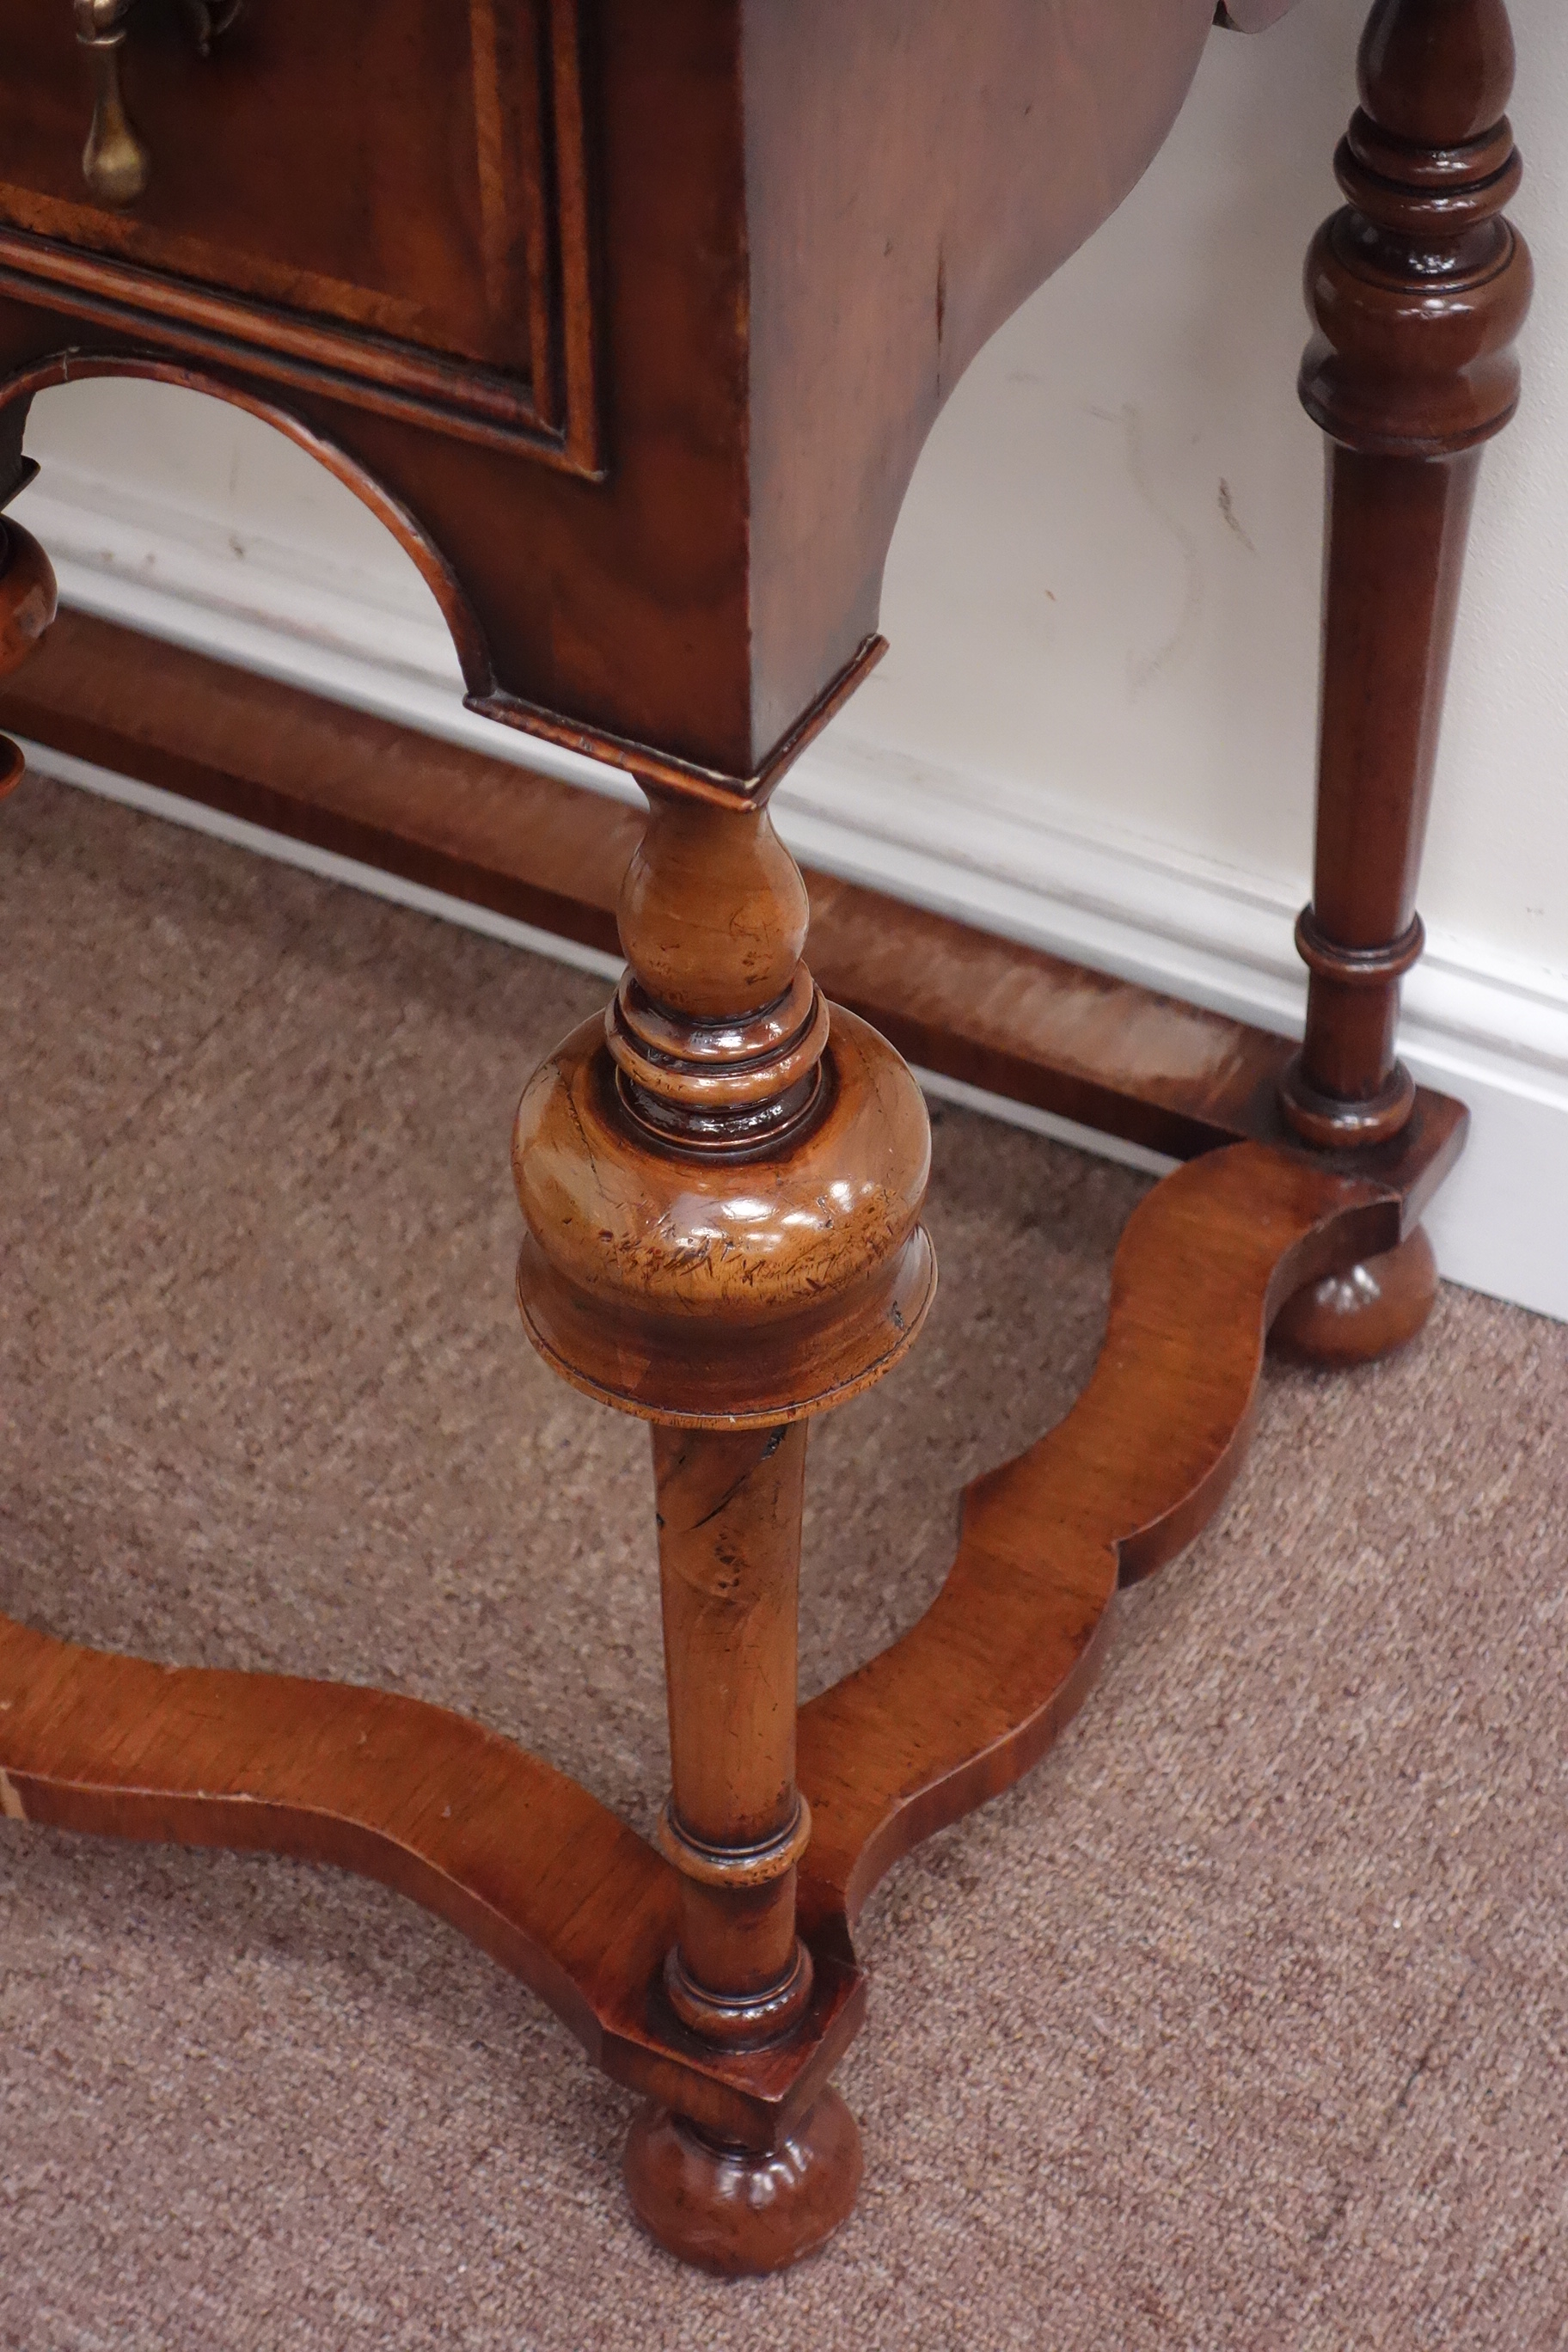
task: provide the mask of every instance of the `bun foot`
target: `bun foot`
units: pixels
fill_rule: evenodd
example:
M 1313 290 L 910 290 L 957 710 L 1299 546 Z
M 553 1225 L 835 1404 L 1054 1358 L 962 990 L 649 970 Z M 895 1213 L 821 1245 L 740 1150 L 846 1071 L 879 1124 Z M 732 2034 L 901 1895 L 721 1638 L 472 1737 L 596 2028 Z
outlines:
M 1315 1282 L 1289 1299 L 1276 1319 L 1269 1341 L 1277 1355 L 1328 1369 L 1345 1368 L 1375 1360 L 1406 1345 L 1425 1327 L 1436 1296 L 1437 1272 L 1434 1253 L 1423 1228 L 1417 1226 L 1393 1250 Z
M 759 2275 L 784 2268 L 819 2249 L 849 2216 L 856 2202 L 864 2168 L 858 2128 L 841 2095 L 830 2087 L 795 2129 L 771 2153 L 760 2154 L 714 2144 L 683 2119 L 651 2103 L 632 2122 L 625 2159 L 625 2173 L 632 2205 L 641 2224 L 669 2252 L 698 2267 L 727 2275 Z

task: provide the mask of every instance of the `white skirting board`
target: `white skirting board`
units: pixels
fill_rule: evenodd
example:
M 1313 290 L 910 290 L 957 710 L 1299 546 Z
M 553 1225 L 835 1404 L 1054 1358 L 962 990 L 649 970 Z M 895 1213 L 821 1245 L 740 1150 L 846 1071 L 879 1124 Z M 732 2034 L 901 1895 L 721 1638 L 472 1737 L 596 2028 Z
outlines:
M 854 704 L 783 786 L 775 804 L 781 831 L 804 862 L 1286 1034 L 1299 1029 L 1305 988 L 1290 936 L 1302 887 L 1224 870 L 1168 844 L 1086 828 L 1079 814 L 1011 780 L 915 762 L 857 734 Z M 455 661 L 437 614 L 402 583 L 249 535 L 241 545 L 213 518 L 152 507 L 56 462 L 16 509 L 52 553 L 66 603 L 503 759 L 510 757 L 625 800 L 637 796 L 626 777 L 464 712 Z M 1427 1217 L 1444 1275 L 1465 1285 L 1568 1320 L 1568 975 L 1513 964 L 1461 940 L 1437 935 L 1406 987 L 1402 1053 L 1419 1079 L 1466 1099 L 1475 1118 L 1468 1150 Z M 570 961 L 611 970 L 607 961 L 489 914 L 37 748 L 41 770 Z M 1160 1166 L 1151 1156 L 973 1090 L 932 1079 L 934 1090 L 1140 1165 Z

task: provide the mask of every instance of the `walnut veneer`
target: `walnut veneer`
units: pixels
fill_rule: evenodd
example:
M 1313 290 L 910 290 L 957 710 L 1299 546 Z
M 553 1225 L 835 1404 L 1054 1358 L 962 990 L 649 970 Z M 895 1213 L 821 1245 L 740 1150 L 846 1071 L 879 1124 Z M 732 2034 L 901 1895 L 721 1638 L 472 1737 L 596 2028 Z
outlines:
M 1314 900 L 1299 927 L 1312 988 L 1302 1049 L 824 883 L 814 971 L 807 888 L 771 827 L 771 789 L 877 660 L 879 575 L 912 464 L 947 392 L 997 324 L 1107 215 L 1160 145 L 1209 33 L 1208 0 L 441 0 L 323 10 L 311 0 L 0 0 L 0 493 L 22 487 L 28 402 L 69 376 L 142 373 L 195 386 L 266 416 L 347 481 L 415 555 L 451 625 L 473 708 L 629 770 L 650 809 L 628 863 L 622 812 L 514 791 L 464 864 L 438 751 L 411 786 L 363 758 L 291 788 L 187 758 L 184 787 L 421 871 L 504 877 L 584 936 L 604 937 L 612 862 L 626 971 L 607 1012 L 567 1038 L 524 1090 L 514 1135 L 524 1328 L 564 1378 L 651 1424 L 673 1773 L 658 1843 L 648 1845 L 548 1765 L 448 1712 L 371 1690 L 144 1665 L 0 1621 L 0 1808 L 16 1819 L 310 1855 L 376 1875 L 440 1912 L 540 1990 L 610 2074 L 646 2096 L 626 2158 L 635 2210 L 674 2252 L 725 2272 L 777 2268 L 818 2245 L 852 2210 L 862 2166 L 856 2125 L 829 2080 L 865 2010 L 853 1922 L 891 1862 L 1026 1771 L 1085 1695 L 1114 1626 L 1118 1589 L 1171 1559 L 1214 1512 L 1243 1460 L 1266 1333 L 1324 1363 L 1363 1361 L 1420 1328 L 1436 1279 L 1418 1217 L 1463 1142 L 1463 1109 L 1414 1087 L 1394 1055 L 1398 982 L 1421 948 L 1415 887 L 1477 453 L 1511 413 L 1529 264 L 1502 212 L 1519 174 L 1505 113 L 1513 57 L 1502 0 L 1376 0 L 1361 55 L 1362 104 L 1338 161 L 1348 203 L 1312 248 L 1304 400 L 1332 445 Z M 921 1213 L 929 1145 L 921 1096 L 884 1030 L 918 1055 L 1183 1157 L 1128 1224 L 1100 1365 L 1061 1427 L 968 1489 L 950 1578 L 912 1631 L 802 1710 L 795 1695 L 795 1590 L 809 1419 L 887 1373 L 918 1338 L 936 1275 Z M 23 530 L 1 525 L 0 672 L 25 659 L 54 612 L 48 562 Z M 100 658 L 55 705 L 90 757 L 114 648 L 78 626 L 70 645 Z M 1221 20 L 1260 30 L 1286 0 L 1228 0 Z M 188 719 L 198 733 L 210 681 L 184 656 Z

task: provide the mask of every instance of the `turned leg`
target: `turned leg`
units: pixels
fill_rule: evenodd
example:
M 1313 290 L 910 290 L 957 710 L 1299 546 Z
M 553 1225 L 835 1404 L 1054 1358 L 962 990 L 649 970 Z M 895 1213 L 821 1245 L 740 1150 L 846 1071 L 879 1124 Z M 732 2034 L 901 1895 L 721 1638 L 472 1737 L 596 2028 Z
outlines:
M 812 1990 L 812 1960 L 795 1931 L 795 1872 L 810 1837 L 810 1814 L 795 1786 L 796 1602 L 806 1423 L 721 1433 L 656 1427 L 653 1431 L 673 1786 L 660 1842 L 684 1880 L 679 1937 L 665 1960 L 665 1993 L 680 2021 L 700 2037 L 736 2049 L 760 2049 L 784 2037 L 805 2013 Z M 861 2173 L 858 2127 L 837 2093 L 828 2088 L 801 2126 L 759 2166 L 750 2151 L 726 2149 L 656 2105 L 643 2109 L 628 2143 L 626 2172 L 633 2205 L 647 2226 L 676 2251 L 717 2270 L 770 2269 L 805 2254 L 832 2233 L 852 2209 Z
M 1395 1055 L 1400 982 L 1424 945 L 1415 898 L 1466 543 L 1482 445 L 1510 420 L 1520 394 L 1513 341 L 1531 299 L 1529 255 L 1501 212 L 1521 176 L 1505 110 L 1514 57 L 1504 0 L 1377 0 L 1360 49 L 1360 108 L 1336 161 L 1349 204 L 1321 230 L 1307 265 L 1308 299 L 1319 329 L 1303 362 L 1301 398 L 1330 440 L 1321 732 L 1313 898 L 1298 923 L 1297 942 L 1310 974 L 1304 1045 L 1282 1084 L 1284 1115 L 1303 1140 L 1328 1150 L 1371 1151 L 1397 1135 L 1411 1114 L 1415 1085 Z M 1414 1337 L 1429 1314 L 1437 1281 L 1430 1246 L 1417 1228 L 1387 1255 L 1318 1283 L 1288 1303 L 1275 1328 L 1276 1345 L 1321 1363 L 1367 1361 Z
M 668 1955 L 664 1979 L 672 2008 L 694 2032 L 740 2048 L 767 2043 L 798 2020 L 810 1995 L 811 1964 L 795 1932 L 795 1866 L 809 1837 L 809 1818 L 795 1786 L 796 1603 L 806 1428 L 805 1423 L 737 1432 L 690 1432 L 655 1425 L 653 1436 L 673 1790 L 662 1822 L 661 1844 L 684 1879 L 679 1943 Z
M 679 1934 L 647 1994 L 656 2014 L 762 2083 L 812 2012 L 816 1970 L 796 1928 L 795 1876 L 812 1826 L 795 1783 L 796 1590 L 807 1416 L 879 1379 L 911 1343 L 934 1287 L 933 1260 L 919 1215 L 930 1160 L 924 1108 L 906 1067 L 874 1031 L 823 1001 L 804 964 L 805 892 L 763 809 L 647 786 L 652 817 L 622 892 L 619 926 L 629 968 L 608 1013 L 569 1037 L 524 1093 L 513 1158 L 527 1231 L 520 1260 L 519 1299 L 532 1340 L 567 1379 L 652 1423 L 673 1778 L 660 1840 L 682 1883 Z M 642 2111 L 627 2143 L 627 2184 L 638 2218 L 673 2252 L 722 2272 L 771 2271 L 812 2251 L 851 2211 L 860 2178 L 859 2136 L 837 2093 L 814 2085 L 765 2147 L 725 2144 L 658 2105 Z

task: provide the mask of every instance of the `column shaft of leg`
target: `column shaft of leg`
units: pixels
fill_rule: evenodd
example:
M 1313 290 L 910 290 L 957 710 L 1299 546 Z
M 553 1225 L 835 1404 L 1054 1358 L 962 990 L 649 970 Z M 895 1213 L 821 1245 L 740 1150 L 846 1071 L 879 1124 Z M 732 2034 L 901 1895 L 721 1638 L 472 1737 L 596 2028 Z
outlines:
M 1321 721 L 1313 896 L 1301 942 L 1311 973 L 1301 1068 L 1308 1087 L 1348 1105 L 1364 1105 L 1384 1094 L 1394 1075 L 1401 971 L 1419 953 L 1415 901 L 1468 531 L 1480 452 L 1434 460 L 1371 456 L 1335 446 L 1330 452 Z
M 1296 932 L 1310 977 L 1304 1048 L 1282 1085 L 1284 1115 L 1307 1142 L 1333 1149 L 1380 1145 L 1399 1133 L 1414 1106 L 1414 1083 L 1395 1057 L 1400 982 L 1423 949 L 1415 897 L 1480 449 L 1513 415 L 1521 385 L 1513 342 L 1531 299 L 1530 257 L 1504 214 L 1521 171 L 1505 110 L 1515 65 L 1505 0 L 1374 0 L 1359 54 L 1360 106 L 1335 158 L 1347 205 L 1321 229 L 1307 261 L 1307 298 L 1317 329 L 1302 365 L 1301 398 L 1331 444 L 1314 893 Z
M 707 1995 L 719 2003 L 764 2005 L 802 1975 L 795 1924 L 795 1862 L 805 1832 L 804 1810 L 795 1785 L 797 1588 L 806 1424 L 736 1432 L 653 1429 L 673 1792 L 665 1829 L 665 1845 L 685 1879 L 674 1998 L 700 2011 Z M 805 1988 L 785 2005 L 797 2014 Z M 722 2015 L 715 2014 L 706 2030 L 721 2030 Z
M 1306 1143 L 1342 1151 L 1391 1143 L 1412 1115 L 1416 1089 L 1396 1055 L 1401 981 L 1423 950 L 1416 895 L 1468 532 L 1482 447 L 1512 416 L 1521 388 L 1513 342 L 1531 299 L 1530 256 L 1504 215 L 1522 172 L 1506 112 L 1515 60 L 1505 0 L 1374 0 L 1358 55 L 1359 106 L 1335 159 L 1347 205 L 1322 226 L 1308 257 L 1307 298 L 1316 326 L 1300 379 L 1304 405 L 1331 442 L 1314 894 L 1296 929 L 1310 983 L 1303 1047 L 1280 1084 L 1283 1115 Z M 1331 1273 L 1287 1303 L 1275 1326 L 1276 1344 L 1321 1365 L 1363 1362 L 1402 1345 L 1422 1328 L 1436 1295 L 1436 1260 L 1418 1227 L 1379 1257 Z

